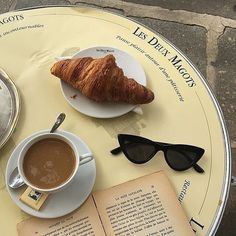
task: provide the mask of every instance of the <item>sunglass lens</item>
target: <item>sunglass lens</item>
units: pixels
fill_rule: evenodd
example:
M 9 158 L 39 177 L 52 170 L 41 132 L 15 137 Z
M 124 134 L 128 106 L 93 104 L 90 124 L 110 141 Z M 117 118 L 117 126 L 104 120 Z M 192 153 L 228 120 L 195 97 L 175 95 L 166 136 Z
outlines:
M 178 170 L 185 170 L 191 167 L 195 162 L 197 155 L 196 153 L 186 150 L 180 150 L 173 148 L 166 150 L 166 158 L 168 163 L 173 169 Z
M 127 156 L 129 159 L 131 161 L 138 164 L 144 163 L 148 161 L 155 153 L 155 147 L 150 144 L 138 143 L 134 143 L 126 141 L 125 144 L 125 148 Z

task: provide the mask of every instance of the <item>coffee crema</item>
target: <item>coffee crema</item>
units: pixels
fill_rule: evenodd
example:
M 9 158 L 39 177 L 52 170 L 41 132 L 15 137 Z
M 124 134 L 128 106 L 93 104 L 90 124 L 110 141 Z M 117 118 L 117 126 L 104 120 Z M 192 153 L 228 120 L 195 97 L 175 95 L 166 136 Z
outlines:
M 54 188 L 62 184 L 68 180 L 72 175 L 75 169 L 76 165 L 76 160 L 74 152 L 68 143 L 62 140 L 55 138 L 45 138 L 45 139 L 38 141 L 31 146 L 27 151 L 24 158 L 23 163 L 23 171 L 26 178 L 30 183 L 36 187 L 43 189 L 49 189 Z

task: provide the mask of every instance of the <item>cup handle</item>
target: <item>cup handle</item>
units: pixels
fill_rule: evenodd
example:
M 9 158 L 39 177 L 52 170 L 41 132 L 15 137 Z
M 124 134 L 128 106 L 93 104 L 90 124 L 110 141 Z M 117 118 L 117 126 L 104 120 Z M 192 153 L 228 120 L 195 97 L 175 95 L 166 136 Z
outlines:
M 80 155 L 80 160 L 79 165 L 82 165 L 92 160 L 93 160 L 93 154 L 91 153 L 88 153 Z

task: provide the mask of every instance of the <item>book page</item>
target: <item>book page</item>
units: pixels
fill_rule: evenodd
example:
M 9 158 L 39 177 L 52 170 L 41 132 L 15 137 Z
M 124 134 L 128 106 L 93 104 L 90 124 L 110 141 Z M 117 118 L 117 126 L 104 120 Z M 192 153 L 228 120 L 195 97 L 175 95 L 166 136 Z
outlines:
M 41 236 L 97 236 L 97 235 L 101 236 L 105 236 L 105 234 L 102 226 L 91 195 L 82 206 L 77 210 L 70 214 L 63 217 L 58 218 L 54 219 L 49 219 L 31 218 L 21 222 L 17 226 L 18 235 L 21 236 L 29 236 L 27 235 L 34 236 L 34 235 Z
M 115 235 L 124 236 L 165 236 L 163 235 L 174 236 L 178 235 L 185 236 L 189 236 L 194 235 L 193 230 L 192 230 L 181 206 L 177 199 L 176 195 L 167 177 L 162 171 L 142 177 L 105 190 L 94 193 L 93 196 L 105 230 L 106 234 L 110 236 L 117 236 Z

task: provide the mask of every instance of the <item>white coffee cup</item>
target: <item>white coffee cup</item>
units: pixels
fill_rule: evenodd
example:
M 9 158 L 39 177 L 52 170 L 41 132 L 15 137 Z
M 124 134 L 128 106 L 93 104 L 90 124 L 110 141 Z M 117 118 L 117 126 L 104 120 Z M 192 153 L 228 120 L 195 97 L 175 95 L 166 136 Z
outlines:
M 94 159 L 92 153 L 80 154 L 74 143 L 69 139 L 65 136 L 57 133 L 45 133 L 43 134 L 37 134 L 32 138 L 25 144 L 20 152 L 18 160 L 18 170 L 21 177 L 25 183 L 27 185 L 31 187 L 31 188 L 40 192 L 49 193 L 57 192 L 62 190 L 69 186 L 74 178 L 78 170 L 79 166 L 80 166 Z M 47 138 L 52 138 L 61 140 L 68 144 L 72 149 L 74 153 L 75 159 L 75 165 L 73 169 L 73 171 L 69 178 L 64 182 L 57 186 L 52 188 L 40 188 L 36 186 L 33 185 L 26 177 L 24 173 L 23 167 L 24 159 L 25 156 L 30 147 L 37 142 L 44 139 L 49 139 Z

